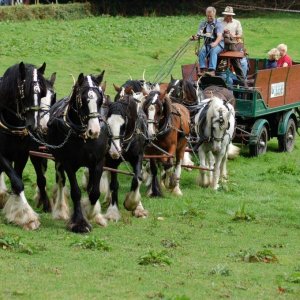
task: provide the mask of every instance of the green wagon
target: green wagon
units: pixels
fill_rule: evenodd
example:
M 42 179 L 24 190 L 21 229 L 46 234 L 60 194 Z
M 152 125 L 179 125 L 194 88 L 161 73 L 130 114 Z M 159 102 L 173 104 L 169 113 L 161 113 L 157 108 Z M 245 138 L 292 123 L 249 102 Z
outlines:
M 253 78 L 252 86 L 245 88 L 234 87 L 233 91 L 236 98 L 236 116 L 237 124 L 235 141 L 247 144 L 251 155 L 256 156 L 265 153 L 267 149 L 267 142 L 272 138 L 277 138 L 278 142 L 278 150 L 281 151 L 291 152 L 294 147 L 296 134 L 299 124 L 300 90 L 300 64 L 295 63 L 292 67 L 269 69 L 264 69 L 265 60 L 261 59 L 250 59 L 249 63 L 250 65 L 249 76 Z
M 265 69 L 266 59 L 251 59 L 249 61 L 249 70 L 248 77 L 251 78 L 249 87 L 245 88 L 237 86 L 231 88 L 237 101 L 235 105 L 237 126 L 234 142 L 245 144 L 249 146 L 250 155 L 255 156 L 261 155 L 267 151 L 267 142 L 272 138 L 278 138 L 278 150 L 281 151 L 291 152 L 294 147 L 297 130 L 299 126 L 300 112 L 300 63 L 295 63 L 290 67 L 270 69 Z M 184 65 L 182 68 L 182 74 L 184 79 L 193 78 L 197 80 L 196 69 L 195 65 Z M 226 83 L 219 77 L 211 77 L 211 84 L 221 83 L 226 87 Z

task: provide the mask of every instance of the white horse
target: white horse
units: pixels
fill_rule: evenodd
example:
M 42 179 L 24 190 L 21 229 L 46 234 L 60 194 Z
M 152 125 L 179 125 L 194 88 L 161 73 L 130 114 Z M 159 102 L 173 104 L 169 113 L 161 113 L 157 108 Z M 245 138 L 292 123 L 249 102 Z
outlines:
M 204 101 L 205 103 L 195 117 L 195 124 L 197 136 L 200 141 L 200 145 L 198 151 L 200 163 L 200 166 L 211 170 L 212 171 L 200 170 L 199 185 L 205 187 L 209 186 L 215 190 L 217 190 L 219 185 L 219 179 L 223 180 L 227 178 L 227 159 L 229 154 L 231 157 L 239 155 L 239 148 L 233 145 L 231 142 L 234 132 L 235 124 L 235 112 L 234 108 L 230 103 L 226 103 L 222 100 L 216 97 L 213 97 Z

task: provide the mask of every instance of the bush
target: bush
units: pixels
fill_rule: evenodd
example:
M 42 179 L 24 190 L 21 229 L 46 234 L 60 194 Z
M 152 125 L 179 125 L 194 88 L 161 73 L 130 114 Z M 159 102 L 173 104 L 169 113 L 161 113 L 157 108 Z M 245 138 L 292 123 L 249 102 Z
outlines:
M 67 20 L 78 19 L 88 17 L 92 15 L 90 3 L 86 2 L 86 3 L 63 4 L 63 5 L 58 4 L 44 5 L 26 5 L 8 6 L 0 7 L 0 21 L 20 21 L 36 19 L 60 19 Z

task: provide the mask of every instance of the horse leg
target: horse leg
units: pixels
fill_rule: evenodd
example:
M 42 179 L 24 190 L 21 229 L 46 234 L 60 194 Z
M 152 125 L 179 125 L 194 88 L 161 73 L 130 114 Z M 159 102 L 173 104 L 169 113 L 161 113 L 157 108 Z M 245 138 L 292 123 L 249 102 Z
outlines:
M 215 161 L 213 175 L 212 181 L 210 186 L 215 190 L 217 190 L 219 186 L 220 171 L 220 167 L 222 159 L 222 157 L 220 154 L 215 156 Z
M 226 182 L 228 177 L 227 166 L 227 157 L 228 159 L 227 152 L 223 157 L 221 162 L 220 169 L 220 178 L 221 182 Z
M 184 159 L 185 151 L 187 145 L 187 141 L 185 137 L 180 137 L 179 135 L 178 139 L 176 151 L 176 157 L 175 176 L 175 185 L 171 193 L 177 196 L 181 196 L 183 195 L 181 190 L 180 187 L 180 182 L 181 172 L 182 168 L 181 165 Z
M 89 179 L 89 173 L 88 168 L 84 168 L 84 170 L 82 178 L 82 186 L 83 190 L 87 190 L 87 187 Z
M 118 200 L 118 193 L 119 185 L 117 177 L 117 173 L 113 172 L 111 172 L 110 191 L 110 202 L 109 206 L 105 215 L 106 219 L 118 222 L 121 218 L 121 215 L 119 211 Z M 112 162 L 107 165 L 110 167 L 116 169 L 118 168 L 119 162 L 110 161 Z
M 100 196 L 99 184 L 101 177 L 103 169 L 103 162 L 101 162 L 94 166 L 89 168 L 89 179 L 87 189 L 89 196 L 89 202 L 87 199 L 83 199 L 81 203 L 83 209 L 86 215 L 89 220 L 94 220 L 98 225 L 103 226 L 107 226 L 107 222 L 106 220 L 101 213 L 101 205 L 99 200 Z
M 7 188 L 5 182 L 4 174 L 0 169 L 0 209 L 3 208 L 6 202 L 7 198 Z
M 65 183 L 66 183 L 66 179 L 63 167 L 60 163 L 55 163 L 56 175 L 56 184 L 53 190 L 53 204 L 52 215 L 53 219 L 67 220 L 71 217 L 70 216 L 68 201 L 68 192 Z
M 43 158 L 32 156 L 30 156 L 30 159 L 34 167 L 36 173 L 37 179 L 37 192 L 34 198 L 36 199 L 37 203 L 37 207 L 43 206 L 43 211 L 46 212 L 51 212 L 51 205 L 47 194 L 46 187 L 46 180 L 45 173 L 47 169 L 47 160 Z
M 208 163 L 206 150 L 205 150 L 203 145 L 202 144 L 199 148 L 198 152 L 200 164 L 201 167 L 206 168 L 209 166 L 209 163 Z M 209 185 L 209 180 L 207 175 L 208 173 L 208 171 L 200 169 L 199 171 L 198 184 L 199 186 L 204 187 L 208 187 Z
M 27 157 L 24 157 L 25 163 L 23 160 L 19 160 L 15 165 L 16 169 L 14 169 L 7 159 L 0 155 L 0 169 L 5 171 L 11 182 L 11 186 L 13 194 L 9 196 L 5 205 L 3 209 L 6 219 L 10 222 L 22 227 L 23 229 L 30 230 L 34 230 L 38 228 L 40 224 L 38 216 L 31 207 L 27 201 L 24 191 L 24 185 L 21 179 L 22 173 L 23 170 L 27 161 Z
M 151 169 L 152 180 L 149 192 L 148 193 L 149 196 L 156 197 L 161 197 L 162 195 L 161 189 L 158 181 L 157 174 L 157 167 L 155 159 L 150 159 L 150 171 Z
M 143 158 L 143 154 L 138 155 L 138 159 L 134 161 L 130 161 L 131 164 L 135 175 L 134 176 L 131 183 L 131 188 L 130 192 L 126 195 L 124 203 L 124 207 L 128 210 L 132 212 L 135 217 L 145 217 L 148 215 L 148 211 L 144 209 L 144 208 L 141 201 L 140 189 L 141 181 L 142 183 L 141 173 Z
M 69 167 L 66 167 L 65 170 L 67 174 L 70 183 L 71 191 L 71 197 L 73 202 L 74 210 L 73 214 L 68 224 L 68 229 L 76 233 L 86 233 L 91 231 L 92 227 L 84 217 L 83 214 L 80 201 L 81 199 L 81 191 L 77 181 L 76 175 L 76 171 Z
M 189 152 L 185 152 L 184 155 L 182 164 L 184 165 L 193 166 L 194 166 L 194 162 L 192 161 L 191 156 Z M 184 168 L 188 171 L 192 171 L 192 168 L 188 168 L 186 167 Z

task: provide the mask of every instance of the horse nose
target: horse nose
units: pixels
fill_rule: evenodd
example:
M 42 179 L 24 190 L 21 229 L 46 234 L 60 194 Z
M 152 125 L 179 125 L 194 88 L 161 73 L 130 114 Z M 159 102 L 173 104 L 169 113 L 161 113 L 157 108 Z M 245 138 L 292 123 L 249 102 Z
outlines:
M 109 153 L 113 160 L 114 159 L 119 159 L 120 155 L 118 152 L 114 151 L 109 151 Z
M 89 138 L 94 139 L 98 138 L 100 133 L 99 131 L 93 131 L 92 129 L 88 129 L 87 134 Z
M 221 147 L 218 143 L 217 145 L 213 145 L 212 150 L 213 154 L 216 154 L 220 152 L 221 151 Z

